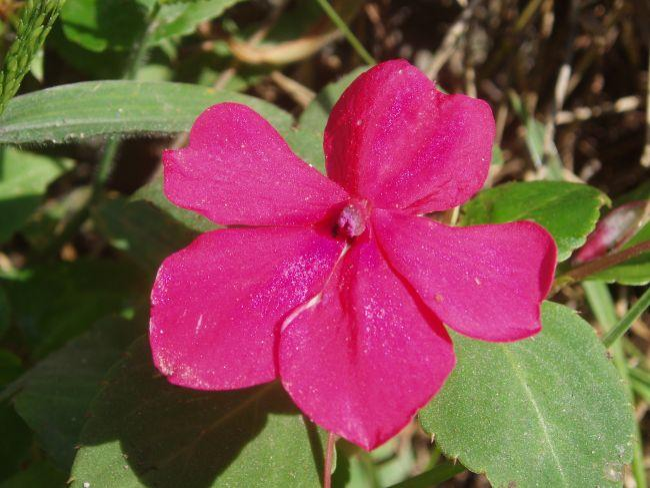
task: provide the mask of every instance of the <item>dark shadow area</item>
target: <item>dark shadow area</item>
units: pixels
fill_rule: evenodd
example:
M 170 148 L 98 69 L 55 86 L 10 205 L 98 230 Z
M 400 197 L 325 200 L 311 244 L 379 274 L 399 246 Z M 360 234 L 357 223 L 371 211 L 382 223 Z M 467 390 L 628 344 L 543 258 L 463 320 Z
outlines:
M 311 450 L 321 482 L 323 483 L 323 473 L 325 456 L 324 449 L 318 431 L 317 426 L 313 423 L 303 414 L 303 419 L 306 428 Z
M 122 454 L 119 458 L 112 449 L 87 451 L 77 460 L 75 486 L 87 481 L 93 486 L 107 484 L 106 478 L 93 483 L 93 477 L 100 472 L 93 465 L 100 456 L 104 467 L 116 472 L 117 478 L 110 481 L 120 486 L 121 477 L 130 467 L 145 486 L 186 487 L 220 485 L 229 485 L 230 478 L 249 470 L 248 478 L 255 477 L 262 484 L 272 476 L 263 470 L 251 477 L 259 460 L 262 470 L 267 462 L 264 458 L 285 456 L 290 451 L 322 468 L 323 450 L 316 427 L 312 423 L 292 420 L 299 412 L 278 382 L 241 390 L 220 392 L 199 391 L 171 385 L 153 366 L 148 342 L 146 336 L 136 342 L 123 362 L 113 369 L 107 381 L 107 385 L 91 407 L 90 419 L 82 435 L 82 447 L 103 445 L 119 439 Z M 270 430 L 270 436 L 258 440 L 247 456 L 222 479 L 216 481 L 241 453 L 265 428 Z M 303 433 L 307 426 L 309 443 L 301 442 L 297 433 Z M 294 445 L 285 443 L 289 439 L 294 440 Z
M 0 241 L 6 241 L 23 225 L 37 208 L 43 199 L 43 195 L 25 195 L 14 197 L 0 201 L 0 218 L 3 221 L 0 230 Z M 0 164 L 0 178 L 2 177 L 1 166 Z

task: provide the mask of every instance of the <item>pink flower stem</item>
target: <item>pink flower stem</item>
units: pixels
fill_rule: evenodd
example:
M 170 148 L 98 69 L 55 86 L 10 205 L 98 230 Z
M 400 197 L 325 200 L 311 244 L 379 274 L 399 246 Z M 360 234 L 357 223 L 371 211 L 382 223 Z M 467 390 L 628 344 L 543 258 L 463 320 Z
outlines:
M 597 259 L 586 262 L 570 270 L 556 279 L 554 288 L 552 290 L 552 295 L 559 291 L 561 287 L 574 282 L 580 281 L 594 274 L 612 267 L 649 251 L 650 242 L 646 241 L 628 248 L 606 255 Z
M 331 488 L 332 463 L 333 461 L 335 446 L 335 444 L 337 437 L 334 433 L 328 431 L 328 437 L 326 451 L 325 456 L 323 478 L 323 488 Z

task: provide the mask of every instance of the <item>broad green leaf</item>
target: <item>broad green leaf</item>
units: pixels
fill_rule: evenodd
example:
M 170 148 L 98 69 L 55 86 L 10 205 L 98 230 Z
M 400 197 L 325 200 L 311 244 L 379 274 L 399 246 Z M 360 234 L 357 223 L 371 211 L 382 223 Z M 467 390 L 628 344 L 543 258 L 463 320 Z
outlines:
M 463 206 L 462 225 L 471 225 L 491 223 L 502 223 L 521 220 L 532 220 L 545 227 L 555 239 L 558 249 L 558 260 L 562 261 L 568 258 L 573 250 L 584 244 L 588 235 L 594 228 L 599 217 L 599 209 L 605 204 L 609 203 L 608 197 L 595 188 L 586 185 L 564 182 L 538 182 L 513 183 L 502 185 L 492 189 L 484 190 Z
M 128 56 L 126 52 L 107 50 L 101 52 L 93 51 L 86 49 L 79 44 L 70 40 L 64 33 L 61 21 L 57 22 L 53 27 L 52 31 L 48 39 L 48 47 L 54 50 L 58 56 L 68 65 L 76 71 L 90 79 L 118 79 L 123 77 L 128 60 Z
M 297 155 L 304 161 L 318 169 L 321 173 L 326 174 L 323 147 L 323 140 L 322 136 L 312 131 L 299 127 L 289 132 L 286 136 L 286 141 L 296 155 Z
M 170 37 L 187 35 L 193 33 L 199 23 L 218 17 L 227 9 L 243 0 L 197 0 L 192 2 L 172 4 L 163 6 L 158 16 L 159 22 L 159 26 L 153 34 L 151 42 L 156 43 Z
M 170 37 L 187 35 L 193 33 L 199 23 L 218 17 L 228 8 L 243 0 L 197 0 L 192 2 L 174 3 L 162 5 L 155 18 L 151 19 L 154 2 L 150 0 L 67 0 L 61 14 L 63 32 L 68 39 L 90 51 L 101 52 L 109 50 L 116 51 L 128 51 L 141 39 L 150 22 L 155 26 L 149 38 L 149 44 L 154 45 Z
M 436 436 L 437 444 L 448 457 L 456 458 L 472 472 L 485 473 L 494 487 L 608 487 L 622 486 L 624 465 L 631 462 L 635 423 L 624 387 L 604 348 L 591 327 L 570 309 L 554 303 L 544 303 L 542 309 L 542 332 L 532 338 L 508 344 L 487 343 L 452 334 L 457 356 L 457 366 L 440 392 L 420 414 L 420 421 L 426 431 Z
M 9 239 L 16 231 L 20 230 L 41 202 L 49 184 L 65 172 L 72 168 L 73 164 L 71 160 L 48 157 L 32 153 L 25 152 L 11 147 L 0 149 L 0 217 L 0 243 Z
M 0 281 L 6 291 L 12 307 L 13 319 L 28 343 L 33 347 L 32 352 L 33 357 L 38 358 L 64 344 L 71 338 L 84 332 L 97 320 L 107 315 L 129 310 L 147 295 L 148 284 L 138 270 L 129 264 L 113 260 L 92 259 L 94 260 L 80 260 L 70 263 L 58 262 L 23 271 L 16 277 L 6 278 Z
M 109 48 L 115 50 L 128 50 L 135 44 L 146 28 L 146 20 L 149 9 L 143 2 L 136 0 L 67 0 L 61 12 L 61 21 L 63 32 L 70 41 L 74 42 L 91 51 L 102 52 Z
M 593 280 L 604 281 L 609 283 L 616 282 L 626 285 L 641 285 L 649 283 L 650 271 L 650 254 L 649 251 L 618 265 L 592 275 L 584 280 Z M 650 239 L 650 227 L 648 222 L 620 249 L 625 249 Z
M 149 203 L 167 215 L 173 218 L 176 222 L 180 223 L 189 230 L 200 233 L 216 229 L 217 225 L 203 216 L 195 212 L 187 210 L 177 206 L 169 201 L 163 192 L 163 187 L 162 174 L 159 174 L 148 184 L 144 186 L 135 193 L 131 200 L 134 201 L 142 200 Z
M 92 404 L 72 473 L 73 487 L 133 487 L 154 486 L 177 487 L 249 487 L 320 486 L 321 465 L 323 458 L 323 440 L 315 426 L 300 415 L 279 384 L 274 383 L 248 389 L 226 392 L 211 392 L 186 389 L 172 385 L 154 369 L 146 338 L 136 342 L 124 361 L 115 366 L 109 375 L 106 386 Z
M 68 472 L 73 462 L 80 433 L 86 418 L 86 413 L 90 403 L 100 389 L 101 382 L 110 367 L 114 364 L 140 331 L 133 322 L 117 317 L 110 317 L 100 321 L 86 334 L 72 341 L 34 366 L 14 383 L 3 396 L 11 395 L 13 404 L 17 412 L 34 432 L 42 447 L 62 470 Z
M 55 143 L 101 135 L 126 134 L 166 134 L 187 131 L 200 113 L 211 105 L 227 101 L 245 104 L 257 111 L 281 132 L 287 132 L 292 124 L 292 115 L 270 104 L 254 97 L 194 85 L 169 82 L 143 82 L 117 80 L 109 81 L 85 82 L 60 86 L 13 98 L 0 118 L 0 143 Z
M 113 200 L 106 200 L 93 211 L 94 220 L 100 231 L 107 236 L 114 247 L 123 251 L 138 265 L 148 272 L 154 272 L 166 257 L 188 245 L 197 234 L 149 202 L 142 200 L 131 201 L 122 198 Z

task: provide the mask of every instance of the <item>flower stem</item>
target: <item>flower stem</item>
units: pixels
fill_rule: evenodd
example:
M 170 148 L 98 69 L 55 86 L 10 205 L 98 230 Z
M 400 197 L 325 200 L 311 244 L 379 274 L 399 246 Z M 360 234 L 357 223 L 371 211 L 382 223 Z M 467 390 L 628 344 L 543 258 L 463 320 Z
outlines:
M 324 463 L 323 482 L 323 488 L 331 488 L 332 466 L 334 455 L 335 448 L 336 436 L 333 432 L 328 432 L 328 437 L 326 450 Z
M 98 164 L 93 181 L 93 193 L 92 191 L 93 198 L 96 198 L 109 178 L 113 169 L 113 165 L 119 148 L 119 138 L 113 137 L 108 139 L 103 149 L 102 155 Z
M 562 286 L 585 279 L 594 274 L 612 267 L 649 251 L 650 242 L 646 241 L 630 247 L 584 263 L 568 271 L 556 279 L 554 288 L 552 290 L 552 295 L 557 292 Z
M 316 0 L 330 19 L 344 35 L 348 41 L 365 63 L 372 65 L 377 64 L 374 59 L 352 32 L 343 20 L 334 9 L 327 0 Z
M 609 347 L 615 343 L 631 326 L 636 319 L 649 307 L 650 297 L 650 289 L 647 288 L 646 292 L 639 299 L 628 311 L 625 315 L 608 333 L 603 339 L 603 342 L 606 347 Z

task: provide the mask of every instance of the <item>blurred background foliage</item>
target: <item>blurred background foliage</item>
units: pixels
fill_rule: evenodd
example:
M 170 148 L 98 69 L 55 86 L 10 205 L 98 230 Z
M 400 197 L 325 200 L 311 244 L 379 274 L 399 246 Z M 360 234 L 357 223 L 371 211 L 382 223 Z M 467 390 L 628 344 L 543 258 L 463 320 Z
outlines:
M 512 181 L 559 181 L 588 183 L 603 192 L 570 197 L 613 205 L 642 201 L 633 215 L 611 217 L 621 228 L 609 247 L 633 246 L 648 239 L 649 159 L 649 5 L 647 1 L 551 0 L 335 0 L 330 4 L 351 32 L 334 24 L 319 1 L 253 0 L 158 1 L 154 0 L 0 0 L 0 88 L 0 290 L 0 481 L 3 486 L 65 486 L 90 405 L 108 371 L 135 338 L 146 331 L 148 293 L 154 272 L 163 258 L 214 225 L 166 202 L 160 191 L 160 157 L 162 149 L 186 144 L 185 132 L 200 109 L 224 99 L 248 103 L 274 123 L 299 155 L 322 169 L 320 142 L 328 111 L 346 85 L 371 62 L 400 57 L 409 59 L 448 92 L 462 92 L 488 100 L 495 112 L 497 135 L 488 188 Z M 425 487 L 439 485 L 484 487 L 488 479 L 444 460 L 438 447 L 415 422 L 391 442 L 369 454 L 340 441 L 334 484 L 357 486 L 408 484 Z M 584 284 L 560 284 L 553 299 L 579 311 L 600 333 L 612 327 L 642 294 L 649 275 L 648 252 Z M 645 312 L 613 351 L 617 368 L 630 384 L 640 436 L 634 466 L 622 481 L 627 486 L 644 485 L 649 457 L 649 320 Z M 486 222 L 480 211 L 509 187 L 499 186 L 462 211 L 462 223 Z M 577 237 L 569 232 L 565 258 L 583 242 L 597 215 Z M 567 200 L 545 210 L 552 226 L 563 219 Z M 510 220 L 497 209 L 491 220 Z M 76 85 L 44 92 L 40 90 L 71 83 Z M 536 198 L 544 200 L 547 190 L 541 185 Z M 524 206 L 533 205 L 529 193 L 521 199 Z M 159 82 L 181 82 L 193 85 L 163 85 Z

